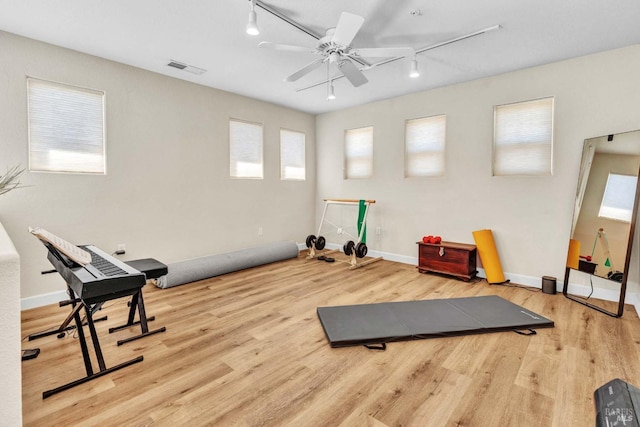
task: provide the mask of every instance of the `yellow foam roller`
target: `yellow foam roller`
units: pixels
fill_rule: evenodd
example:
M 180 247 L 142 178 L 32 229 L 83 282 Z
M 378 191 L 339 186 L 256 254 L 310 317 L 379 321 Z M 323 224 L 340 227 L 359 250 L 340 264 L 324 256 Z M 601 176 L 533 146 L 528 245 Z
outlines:
M 574 239 L 570 239 L 566 265 L 569 268 L 575 269 L 579 269 L 579 256 L 581 248 L 580 241 Z
M 479 256 L 485 271 L 487 280 L 490 283 L 503 283 L 506 281 L 493 237 L 492 230 L 488 229 L 474 231 L 472 232 L 477 248 Z

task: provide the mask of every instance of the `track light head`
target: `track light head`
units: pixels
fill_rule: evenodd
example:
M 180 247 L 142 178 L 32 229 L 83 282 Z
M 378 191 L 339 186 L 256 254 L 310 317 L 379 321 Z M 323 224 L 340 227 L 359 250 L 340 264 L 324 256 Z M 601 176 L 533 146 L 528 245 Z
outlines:
M 419 72 L 417 60 L 415 56 L 411 62 L 411 68 L 409 76 L 412 78 L 416 78 L 420 76 L 420 72 Z
M 334 87 L 332 82 L 329 83 L 328 91 L 327 100 L 333 100 L 336 98 L 334 90 Z
M 251 9 L 249 14 L 249 18 L 246 29 L 247 34 L 252 35 L 259 35 L 260 32 L 257 23 L 257 15 L 255 11 L 255 0 L 251 0 Z

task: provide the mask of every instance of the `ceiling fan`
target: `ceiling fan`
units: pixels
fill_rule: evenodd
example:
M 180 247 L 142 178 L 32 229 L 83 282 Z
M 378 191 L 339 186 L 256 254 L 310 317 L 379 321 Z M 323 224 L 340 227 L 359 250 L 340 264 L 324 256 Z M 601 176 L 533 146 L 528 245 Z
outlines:
M 320 38 L 315 48 L 293 45 L 264 42 L 259 43 L 258 47 L 282 51 L 303 52 L 321 56 L 285 78 L 285 81 L 292 82 L 296 81 L 327 62 L 327 69 L 334 63 L 340 71 L 355 88 L 365 84 L 368 80 L 362 71 L 372 67 L 364 58 L 395 58 L 409 56 L 413 56 L 415 61 L 415 50 L 410 47 L 368 48 L 351 48 L 351 44 L 364 22 L 364 18 L 360 16 L 343 11 L 336 27 L 326 30 L 325 36 Z M 361 65 L 361 69 L 356 64 Z

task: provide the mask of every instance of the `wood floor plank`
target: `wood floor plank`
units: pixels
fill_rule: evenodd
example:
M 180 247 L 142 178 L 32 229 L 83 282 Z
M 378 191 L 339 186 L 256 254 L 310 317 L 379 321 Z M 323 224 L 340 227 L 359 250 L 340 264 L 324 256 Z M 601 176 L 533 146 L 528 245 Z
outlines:
M 143 354 L 144 361 L 42 400 L 42 391 L 85 375 L 77 337 L 73 332 L 58 340 L 55 335 L 23 343 L 23 348 L 40 347 L 40 357 L 22 363 L 24 425 L 29 426 L 174 426 L 178 425 L 253 426 L 481 426 L 506 425 L 531 426 L 582 426 L 594 424 L 593 390 L 615 377 L 640 386 L 640 321 L 634 309 L 628 306 L 622 319 L 611 318 L 560 296 L 543 294 L 537 289 L 492 285 L 481 279 L 466 282 L 440 275 L 418 273 L 414 266 L 382 260 L 351 271 L 344 262 L 329 263 L 301 257 L 168 289 L 144 287 L 147 313 L 156 317 L 150 328 L 166 326 L 168 330 L 118 347 L 115 341 L 141 332 L 135 326 L 109 335 L 108 328 L 125 323 L 128 311 L 125 298 L 108 304 L 100 313 L 109 319 L 96 325 L 108 367 Z M 316 314 L 317 307 L 324 306 L 478 296 L 495 294 L 554 320 L 555 328 L 540 329 L 535 336 L 523 336 L 508 332 L 390 343 L 385 351 L 371 351 L 363 347 L 331 348 Z M 67 316 L 68 308 L 52 305 L 22 312 L 22 336 L 57 326 Z

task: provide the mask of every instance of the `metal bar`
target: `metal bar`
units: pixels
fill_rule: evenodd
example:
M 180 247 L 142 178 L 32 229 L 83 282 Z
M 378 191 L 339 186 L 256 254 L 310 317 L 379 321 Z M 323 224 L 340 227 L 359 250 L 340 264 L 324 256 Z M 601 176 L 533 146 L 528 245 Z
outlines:
M 323 36 L 316 33 L 310 29 L 300 24 L 268 5 L 259 0 L 255 0 L 255 5 L 270 13 L 276 17 L 293 26 L 301 31 L 318 40 L 323 37 Z
M 68 389 L 87 382 L 120 369 L 143 361 L 143 356 L 138 356 L 138 357 L 122 363 L 113 367 L 106 369 L 71 382 L 62 386 L 49 390 L 43 392 L 43 400 L 55 394 Z
M 140 324 L 140 321 L 135 321 L 130 324 L 129 323 L 121 325 L 116 327 L 112 327 L 108 329 L 108 332 L 111 333 L 115 332 Z M 151 317 L 147 317 L 147 322 L 150 322 L 155 320 L 155 316 L 149 316 Z
M 136 301 L 141 328 L 143 335 L 149 331 L 148 327 L 147 322 L 146 312 L 144 304 L 142 290 L 140 289 L 137 294 L 138 297 Z
M 74 318 L 76 326 L 78 333 L 78 337 L 85 366 L 85 370 L 88 376 L 94 375 L 93 369 L 85 336 L 84 335 L 83 325 L 78 311 L 74 309 Z M 81 305 L 77 306 L 81 308 Z
M 571 268 L 566 267 L 564 282 L 563 287 L 563 294 L 566 298 L 595 310 L 612 317 L 617 318 L 622 317 L 624 308 L 624 299 L 626 288 L 626 281 L 623 285 L 618 303 L 618 309 L 617 313 L 611 312 L 603 308 L 588 302 L 582 298 L 572 295 L 568 293 L 568 289 L 569 279 Z
M 130 337 L 120 340 L 117 341 L 117 345 L 119 346 L 136 340 L 148 336 L 166 331 L 166 326 L 165 328 L 164 326 L 160 328 L 152 331 L 148 331 L 135 336 Z
M 65 327 L 61 325 L 56 329 L 38 333 L 32 334 L 28 336 L 28 340 L 30 341 L 48 336 L 65 333 L 71 330 L 77 329 L 75 325 L 69 325 Z M 107 320 L 107 316 L 104 316 L 93 320 L 95 324 L 95 322 L 103 321 Z
M 440 47 L 459 41 L 469 38 L 477 36 L 500 28 L 500 25 L 493 25 L 495 26 L 488 27 L 484 29 L 465 35 L 443 42 L 433 45 L 416 50 L 416 54 L 420 53 Z
M 95 327 L 93 323 L 92 316 L 92 312 L 90 307 L 83 303 L 87 319 L 87 322 L 94 349 L 98 363 L 100 372 L 106 370 L 106 365 L 104 359 Z
M 325 205 L 320 223 L 318 230 L 317 236 L 315 237 L 319 237 L 321 232 L 322 226 L 323 225 L 326 214 L 329 205 L 328 201 Z
M 441 47 L 460 41 L 480 35 L 487 33 L 487 32 L 499 29 L 500 28 L 499 24 L 494 26 L 490 27 L 452 39 L 422 48 L 415 51 L 415 55 L 421 53 Z M 404 58 L 404 56 L 399 56 L 389 59 L 385 60 L 372 64 L 371 67 L 382 65 Z
M 138 296 L 142 294 L 142 290 L 141 289 L 132 296 L 132 297 L 130 305 L 130 309 L 128 318 L 127 325 L 132 325 L 134 321 L 135 317 L 136 311 L 138 308 Z M 143 330 L 143 332 L 147 332 L 145 331 Z
M 323 199 L 323 201 L 327 202 L 336 203 L 340 202 L 345 203 L 355 203 L 359 204 L 360 200 L 361 199 Z M 371 204 L 371 203 L 375 203 L 375 200 L 365 200 L 365 202 Z

